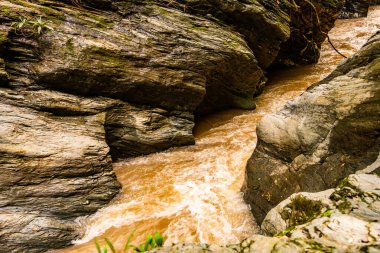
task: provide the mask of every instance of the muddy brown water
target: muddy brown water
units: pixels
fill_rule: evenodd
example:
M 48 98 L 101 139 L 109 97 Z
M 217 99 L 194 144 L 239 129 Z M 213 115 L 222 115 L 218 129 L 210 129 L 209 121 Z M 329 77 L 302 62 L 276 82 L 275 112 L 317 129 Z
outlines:
M 257 227 L 248 207 L 244 202 L 240 190 L 244 180 L 245 166 L 256 145 L 256 125 L 264 115 L 274 113 L 282 108 L 286 102 L 300 95 L 307 87 L 321 79 L 333 70 L 342 59 L 327 42 L 322 47 L 320 62 L 315 65 L 282 70 L 271 73 L 271 78 L 263 93 L 256 98 L 257 109 L 252 111 L 232 110 L 221 112 L 201 119 L 197 122 L 195 130 L 196 145 L 171 149 L 167 151 L 137 158 L 129 159 L 115 164 L 115 171 L 118 179 L 123 185 L 121 194 L 107 206 L 87 218 L 78 221 L 84 229 L 84 237 L 74 243 L 78 245 L 54 252 L 65 253 L 97 252 L 94 246 L 93 238 L 98 236 L 101 243 L 103 237 L 109 238 L 117 248 L 121 248 L 130 232 L 136 228 L 133 244 L 141 243 L 149 232 L 160 231 L 166 239 L 166 246 L 176 242 L 213 243 L 222 244 L 235 243 L 258 232 Z M 337 20 L 336 26 L 330 33 L 331 39 L 339 50 L 346 55 L 350 55 L 357 51 L 375 31 L 380 30 L 380 6 L 371 8 L 368 19 Z

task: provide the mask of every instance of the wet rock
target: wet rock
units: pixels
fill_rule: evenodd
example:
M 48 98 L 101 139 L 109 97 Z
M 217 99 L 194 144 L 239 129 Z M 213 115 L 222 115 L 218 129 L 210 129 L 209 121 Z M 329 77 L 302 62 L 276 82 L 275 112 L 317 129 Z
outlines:
M 121 157 L 126 153 L 130 156 L 135 156 L 157 152 L 175 146 L 180 146 L 194 144 L 194 139 L 192 134 L 192 130 L 194 126 L 194 117 L 190 112 L 176 111 L 169 111 L 162 109 L 137 106 L 133 106 L 129 104 L 125 103 L 123 105 L 112 109 L 107 112 L 105 128 L 106 132 L 107 143 L 112 147 L 111 154 L 115 157 Z
M 258 145 L 247 165 L 246 173 L 245 200 L 252 206 L 252 211 L 258 222 L 262 222 L 265 215 L 269 210 L 295 192 L 306 191 L 316 192 L 336 186 L 338 182 L 351 173 L 366 168 L 377 160 L 380 147 L 379 142 L 378 125 L 380 105 L 380 72 L 379 57 L 380 33 L 376 33 L 358 53 L 344 62 L 328 77 L 311 87 L 303 94 L 295 100 L 288 103 L 278 114 L 265 116 L 258 126 Z

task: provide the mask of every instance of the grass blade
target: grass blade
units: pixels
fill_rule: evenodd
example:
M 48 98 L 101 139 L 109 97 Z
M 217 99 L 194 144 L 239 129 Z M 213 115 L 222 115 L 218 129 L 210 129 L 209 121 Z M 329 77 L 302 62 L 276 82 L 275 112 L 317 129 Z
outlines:
M 105 240 L 110 249 L 112 253 L 116 253 L 115 249 L 113 245 L 109 239 L 107 238 L 105 238 Z
M 163 245 L 164 240 L 162 235 L 158 232 L 157 231 L 154 235 L 154 237 L 156 244 L 158 247 L 162 247 Z
M 96 247 L 98 253 L 102 253 L 101 250 L 101 248 L 98 242 L 97 238 L 94 239 Z
M 135 228 L 129 235 L 126 243 L 124 248 L 124 252 L 128 250 L 128 248 L 132 247 L 134 246 L 130 245 L 131 240 L 136 230 Z

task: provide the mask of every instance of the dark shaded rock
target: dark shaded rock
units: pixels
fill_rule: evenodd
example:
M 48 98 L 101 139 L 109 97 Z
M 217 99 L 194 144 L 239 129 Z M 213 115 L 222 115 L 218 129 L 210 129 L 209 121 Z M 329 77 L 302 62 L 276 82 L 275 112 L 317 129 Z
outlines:
M 281 45 L 281 49 L 276 59 L 275 65 L 280 65 L 291 66 L 295 64 L 307 64 L 319 62 L 318 61 L 320 54 L 320 49 L 327 36 L 328 31 L 333 28 L 335 20 L 336 20 L 344 4 L 344 1 L 338 0 L 331 0 L 327 1 L 321 0 L 313 0 L 311 1 L 299 0 L 287 1 L 281 1 L 281 8 L 285 10 L 290 15 L 291 21 L 291 31 L 290 38 Z
M 347 19 L 348 18 L 353 18 L 366 17 L 368 13 L 368 9 L 370 5 L 370 1 L 368 0 L 347 0 L 345 5 L 342 10 L 340 16 L 339 14 L 339 18 Z
M 379 131 L 380 91 L 380 33 L 376 33 L 358 53 L 344 62 L 328 77 L 310 88 L 294 101 L 290 102 L 277 114 L 264 117 L 257 128 L 258 138 L 258 145 L 247 165 L 246 173 L 245 200 L 252 206 L 252 211 L 258 222 L 262 222 L 265 215 L 269 210 L 293 193 L 301 191 L 319 191 L 333 187 L 342 179 L 353 172 L 364 169 L 378 158 L 380 147 Z

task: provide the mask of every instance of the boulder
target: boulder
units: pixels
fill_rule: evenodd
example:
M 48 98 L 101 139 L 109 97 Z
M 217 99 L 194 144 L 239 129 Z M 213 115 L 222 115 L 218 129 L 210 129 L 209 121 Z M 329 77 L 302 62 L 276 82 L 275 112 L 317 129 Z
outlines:
M 0 52 L 0 136 L 0 166 L 3 171 L 0 186 L 0 242 L 4 251 L 11 252 L 39 252 L 64 247 L 80 236 L 82 231 L 75 219 L 93 213 L 106 204 L 118 193 L 120 186 L 112 170 L 112 159 L 151 153 L 179 145 L 193 144 L 194 111 L 204 100 L 207 88 L 216 92 L 209 92 L 209 101 L 205 111 L 210 111 L 231 106 L 253 108 L 253 95 L 264 80 L 263 74 L 253 54 L 239 34 L 225 26 L 169 8 L 154 5 L 136 6 L 133 12 L 124 15 L 113 12 L 88 11 L 58 2 L 1 1 Z M 13 22 L 22 22 L 19 18 L 24 18 L 31 22 L 38 22 L 39 15 L 45 24 L 38 27 L 28 23 L 21 29 L 16 29 Z
M 253 97 L 258 86 L 262 85 L 264 79 L 262 70 L 258 66 L 255 57 L 241 36 L 228 27 L 211 22 L 204 18 L 190 15 L 177 10 L 152 4 L 137 5 L 128 9 L 128 13 L 119 14 L 115 12 L 93 13 L 71 8 L 58 2 L 53 5 L 47 2 L 48 7 L 30 3 L 21 5 L 3 0 L 2 5 L 9 10 L 0 19 L 10 22 L 16 20 L 16 15 L 28 17 L 32 20 L 40 14 L 53 30 L 48 30 L 36 39 L 28 38 L 11 31 L 5 59 L 11 76 L 11 87 L 16 88 L 34 89 L 45 88 L 86 96 L 106 96 L 137 104 L 153 106 L 171 110 L 178 110 L 192 112 L 200 106 L 199 111 L 209 112 L 230 107 L 253 108 Z M 207 97 L 204 106 L 200 105 L 207 91 Z M 17 9 L 17 14 L 12 13 Z M 28 34 L 33 32 L 23 31 Z
M 377 175 L 361 174 L 353 174 L 341 182 L 337 188 L 317 193 L 297 193 L 282 202 L 268 213 L 261 226 L 264 233 L 270 235 L 274 235 L 284 233 L 292 239 L 310 239 L 315 240 L 318 244 L 323 245 L 332 249 L 346 250 L 361 249 L 373 246 L 379 246 L 380 242 L 380 191 L 379 187 L 380 179 Z M 316 206 L 320 206 L 319 212 L 307 212 Z
M 246 169 L 246 179 L 244 189 L 246 202 L 251 205 L 252 212 L 260 224 L 268 211 L 295 192 L 304 191 L 316 192 L 336 186 L 340 180 L 352 173 L 366 168 L 378 159 L 380 148 L 379 130 L 380 92 L 380 66 L 379 62 L 380 48 L 380 31 L 370 39 L 359 52 L 339 65 L 335 71 L 326 78 L 311 87 L 299 97 L 289 103 L 278 113 L 265 116 L 257 127 L 258 145 L 248 162 Z

